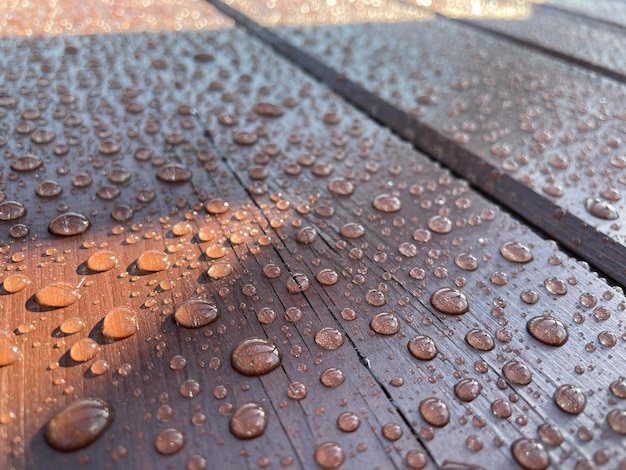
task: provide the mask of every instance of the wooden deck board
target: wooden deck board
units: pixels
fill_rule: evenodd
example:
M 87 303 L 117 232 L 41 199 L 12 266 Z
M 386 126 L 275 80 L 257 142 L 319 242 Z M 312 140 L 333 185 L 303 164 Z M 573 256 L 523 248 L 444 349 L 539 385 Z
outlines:
M 345 468 L 407 468 L 407 452 L 422 452 L 428 459 L 427 468 L 446 468 L 454 462 L 489 468 L 515 465 L 509 446 L 519 437 L 538 438 L 538 426 L 547 422 L 557 425 L 565 439 L 559 447 L 547 446 L 554 468 L 569 468 L 583 462 L 624 466 L 624 438 L 606 425 L 607 411 L 621 407 L 621 400 L 609 391 L 609 384 L 619 378 L 624 358 L 623 294 L 543 237 L 360 112 L 242 30 L 105 36 L 2 41 L 5 52 L 44 44 L 41 54 L 57 66 L 43 95 L 19 94 L 13 79 L 2 84 L 21 101 L 2 119 L 8 123 L 63 84 L 78 97 L 69 108 L 84 118 L 80 141 L 67 161 L 72 171 L 82 163 L 95 174 L 93 185 L 72 194 L 69 175 L 56 175 L 65 190 L 59 198 L 44 203 L 27 190 L 51 175 L 57 158 L 47 153 L 57 140 L 33 149 L 48 158 L 41 169 L 4 180 L 6 194 L 25 202 L 29 212 L 20 221 L 32 228 L 28 238 L 6 239 L 2 249 L 3 282 L 10 273 L 23 272 L 32 282 L 23 292 L 2 295 L 3 330 L 13 331 L 23 359 L 0 369 L 0 410 L 3 467 L 28 468 L 88 467 L 135 468 L 184 468 L 197 454 L 213 465 L 242 468 L 315 468 L 314 450 L 323 442 L 338 441 L 345 453 Z M 84 397 L 102 397 L 117 412 L 112 426 L 91 446 L 73 453 L 54 452 L 43 440 L 42 427 L 63 405 Z M 244 377 L 230 367 L 230 352 L 240 340 L 253 336 L 271 339 L 283 354 L 281 367 L 261 377 Z M 255 440 L 237 440 L 228 430 L 231 409 L 249 401 L 261 402 L 269 412 L 268 430 Z M 182 329 L 171 320 L 175 309 L 190 298 L 214 298 L 222 314 L 214 324 L 198 329 Z M 126 304 L 138 313 L 139 333 L 111 344 L 103 341 L 100 322 L 110 308 Z M 94 226 L 86 234 L 68 238 L 53 237 L 45 230 L 60 201 L 89 216 Z M 44 311 L 31 300 L 35 291 L 59 279 L 77 285 L 82 298 L 66 308 Z M 559 349 L 543 345 L 526 332 L 527 320 L 547 313 L 561 320 L 569 330 L 569 341 Z M 111 370 L 96 378 L 88 371 L 94 360 L 78 365 L 67 354 L 74 342 L 89 336 L 100 343 Z M 455 286 L 469 297 L 470 311 L 454 317 L 435 311 L 428 299 L 438 288 Z M 559 411 L 551 397 L 558 385 L 568 383 L 581 386 L 589 403 L 578 417 Z M 151 148 L 156 155 L 191 169 L 191 179 L 175 184 L 158 181 L 159 161 L 134 158 L 137 147 Z M 450 407 L 451 422 L 441 429 L 430 429 L 418 410 L 419 402 L 436 395 Z M 153 449 L 158 432 L 170 427 L 182 430 L 187 442 L 181 451 L 165 458 Z M 105 247 L 119 254 L 119 267 L 105 273 L 87 274 L 83 263 L 91 253 Z M 432 362 L 419 361 L 408 353 L 407 342 L 417 333 L 432 336 L 440 352 Z M 141 275 L 135 265 L 138 255 L 150 248 L 168 254 L 169 270 Z M 110 184 L 108 173 L 119 166 L 131 171 L 131 183 L 116 183 L 122 194 L 112 202 L 94 196 L 99 185 Z M 513 358 L 527 364 L 534 376 L 526 387 L 502 379 L 502 365 Z M 515 240 L 529 247 L 535 259 L 525 265 L 506 261 L 498 251 L 503 242 Z M 463 340 L 471 328 L 483 328 L 496 337 L 494 351 L 478 353 Z M 400 332 L 389 337 L 371 332 L 370 320 L 386 310 L 399 318 Z M 475 378 L 484 389 L 474 401 L 464 404 L 454 395 L 454 387 L 462 378 Z M 324 327 L 338 328 L 346 342 L 335 350 L 325 350 L 316 343 L 315 334 Z M 110 136 L 97 133 L 105 127 L 118 130 L 121 152 L 113 157 L 98 156 L 97 145 Z M 353 411 L 362 421 L 356 433 L 338 431 L 335 420 L 342 411 Z M 372 207 L 375 196 L 393 192 L 402 206 L 398 212 L 386 213 Z M 347 380 L 335 388 L 322 386 L 319 375 L 329 367 L 341 367 Z M 134 205 L 135 213 L 127 222 L 111 220 L 109 213 L 122 200 Z M 59 335 L 59 324 L 70 317 L 82 317 L 86 327 L 75 335 Z M 286 285 L 297 273 L 307 276 L 312 286 L 303 293 L 289 294 Z M 287 386 L 296 380 L 307 384 L 307 397 L 299 401 L 287 398 Z M 497 418 L 490 409 L 495 399 L 509 401 L 513 411 L 509 419 Z M 219 262 L 228 262 L 234 271 L 222 279 L 212 279 L 205 271 Z M 229 202 L 231 209 L 220 215 L 206 213 L 205 205 L 215 197 Z M 435 215 L 449 217 L 450 233 L 426 232 Z M 156 192 L 154 201 L 137 206 L 133 194 L 144 184 Z M 15 152 L 32 143 L 7 128 L 7 145 Z M 453 260 L 463 251 L 476 257 L 477 270 L 464 270 Z M 564 282 L 566 295 L 550 295 L 543 282 L 553 276 Z M 382 437 L 382 426 L 394 421 L 403 432 L 396 442 Z M 353 184 L 353 194 L 341 196 L 328 189 L 334 179 Z M 338 284 L 325 286 L 314 278 L 324 268 L 338 273 Z M 179 388 L 188 379 L 198 380 L 200 394 L 184 398 Z M 346 238 L 340 230 L 350 222 L 364 226 L 362 237 Z M 268 118 L 258 111 L 259 102 L 276 104 L 282 115 Z M 308 225 L 318 233 L 309 245 L 297 241 L 298 233 Z M 144 111 L 129 113 L 125 107 L 135 88 Z M 519 299 L 524 289 L 535 289 L 540 300 L 531 305 Z M 292 323 L 283 317 L 288 307 L 300 307 L 303 318 Z M 272 280 L 262 273 L 268 262 L 281 267 L 281 276 Z M 171 230 L 181 220 L 191 224 L 191 233 L 176 237 Z M 278 318 L 262 324 L 256 315 L 269 306 Z M 213 245 L 224 246 L 225 256 L 213 260 L 205 250 Z M 25 59 L 22 72 L 36 84 L 38 74 Z M 64 136 L 65 126 L 53 117 L 44 124 Z M 107 98 L 108 108 L 89 99 L 90 89 Z M 601 331 L 615 336 L 612 348 L 599 343 Z M 252 145 L 237 144 L 239 131 L 250 132 Z M 81 90 L 77 76 L 81 70 L 93 80 Z M 150 118 L 162 124 L 156 134 L 145 131 Z M 232 128 L 219 123 L 225 112 L 238 123 Z M 174 371 L 172 358 L 185 357 L 187 366 Z M 212 240 L 197 238 L 201 228 L 214 231 Z M 312 164 L 333 167 L 327 176 Z M 418 241 L 413 236 L 417 229 L 430 240 Z M 354 320 L 345 315 L 347 307 L 356 311 Z M 5 233 L 14 222 L 2 222 Z M 386 301 L 379 306 L 371 295 Z

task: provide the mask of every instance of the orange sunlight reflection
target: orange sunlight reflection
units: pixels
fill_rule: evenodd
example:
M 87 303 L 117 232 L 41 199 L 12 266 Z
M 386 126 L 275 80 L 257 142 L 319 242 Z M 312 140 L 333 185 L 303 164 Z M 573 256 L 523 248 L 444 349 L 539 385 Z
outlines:
M 51 35 L 67 34 L 72 35 L 84 35 L 88 34 L 153 31 L 171 31 L 232 28 L 233 22 L 216 11 L 214 7 L 204 0 L 9 0 L 0 3 L 0 37 Z
M 533 4 L 543 3 L 545 0 L 400 0 L 408 4 L 416 5 L 438 14 L 453 18 L 482 19 L 519 20 L 527 19 L 532 13 Z

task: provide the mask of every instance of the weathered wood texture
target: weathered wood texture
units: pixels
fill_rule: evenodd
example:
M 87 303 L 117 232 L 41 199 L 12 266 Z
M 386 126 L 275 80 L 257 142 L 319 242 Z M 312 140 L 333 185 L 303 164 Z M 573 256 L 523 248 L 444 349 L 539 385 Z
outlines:
M 272 29 L 249 24 L 274 18 L 256 4 L 231 2 L 251 18 L 221 4 L 285 54 L 395 131 L 440 160 L 497 200 L 621 283 L 625 282 L 623 226 L 617 221 L 598 218 L 585 209 L 587 198 L 611 199 L 617 214 L 623 213 L 623 199 L 618 199 L 624 183 L 621 143 L 623 117 L 620 105 L 624 95 L 623 85 L 539 53 L 444 19 L 388 24 L 381 23 L 310 27 L 280 27 L 280 20 L 266 22 Z
M 546 448 L 556 469 L 586 464 L 626 466 L 625 439 L 606 424 L 607 412 L 624 406 L 608 386 L 623 374 L 626 300 L 620 288 L 612 288 L 579 262 L 421 154 L 240 29 L 224 31 L 21 39 L 0 42 L 6 72 L 2 80 L 4 159 L 3 193 L 27 207 L 26 216 L 2 223 L 1 281 L 18 272 L 31 282 L 19 293 L 1 292 L 2 327 L 17 344 L 22 360 L 0 368 L 0 468 L 200 468 L 200 455 L 208 468 L 316 468 L 315 451 L 324 442 L 338 442 L 345 454 L 344 468 L 406 468 L 416 452 L 424 456 L 430 469 L 457 462 L 488 468 L 515 466 L 510 445 L 521 436 L 538 439 L 538 426 L 551 422 L 563 433 L 564 443 Z M 112 426 L 93 445 L 73 453 L 55 452 L 43 439 L 43 425 L 65 405 L 85 397 L 102 398 L 116 410 Z M 249 336 L 270 339 L 282 353 L 282 366 L 261 377 L 245 377 L 230 367 L 231 350 Z M 251 401 L 263 404 L 270 416 L 266 433 L 252 440 L 237 440 L 228 429 L 234 408 Z M 222 313 L 218 321 L 198 329 L 183 329 L 172 320 L 173 313 L 188 299 L 213 299 Z M 127 306 L 137 314 L 138 333 L 115 343 L 103 340 L 102 319 L 113 307 Z M 561 320 L 570 333 L 562 347 L 550 347 L 528 335 L 527 320 L 544 314 Z M 60 281 L 71 283 L 82 297 L 70 306 L 44 310 L 32 298 L 44 286 Z M 93 225 L 85 234 L 61 239 L 46 232 L 50 219 L 66 210 L 84 213 Z M 469 312 L 456 317 L 434 310 L 429 297 L 441 287 L 455 287 L 469 298 Z M 558 409 L 551 396 L 559 384 L 579 385 L 588 400 L 584 412 L 573 416 Z M 417 408 L 428 397 L 438 397 L 450 408 L 450 423 L 441 429 L 431 428 Z M 181 431 L 187 441 L 181 451 L 165 457 L 154 450 L 158 434 L 169 427 Z M 408 352 L 408 341 L 418 334 L 430 335 L 440 352 L 432 361 L 419 361 Z M 110 272 L 92 273 L 84 267 L 89 255 L 104 248 L 115 251 L 120 261 Z M 149 249 L 166 254 L 171 268 L 150 274 L 138 272 L 136 260 Z M 90 337 L 102 347 L 99 355 L 82 364 L 71 359 L 69 351 L 78 341 Z M 502 365 L 515 358 L 532 371 L 531 383 L 518 386 L 502 374 Z M 512 240 L 527 246 L 535 257 L 526 264 L 504 259 L 499 247 Z M 486 330 L 495 340 L 495 349 L 479 353 L 463 340 L 474 327 Z M 382 311 L 394 314 L 399 332 L 385 336 L 372 331 L 371 320 Z M 483 389 L 472 403 L 462 402 L 454 393 L 456 383 L 473 377 Z M 9 164 L 28 151 L 42 158 L 43 165 L 26 173 L 13 170 Z M 345 410 L 357 414 L 362 424 L 353 434 L 340 431 L 335 421 Z M 45 179 L 55 179 L 64 191 L 53 199 L 34 195 L 35 187 Z M 345 342 L 328 350 L 316 335 L 323 328 L 336 328 Z M 161 181 L 156 175 L 172 163 L 189 170 L 178 183 Z M 342 370 L 346 381 L 332 388 L 321 384 L 321 373 L 332 366 Z M 76 334 L 62 334 L 60 324 L 74 316 L 86 325 Z M 305 383 L 308 396 L 292 401 L 286 393 L 293 382 Z M 31 136 L 42 127 L 55 133 L 51 142 L 34 144 Z M 373 201 L 386 193 L 400 204 L 393 213 Z M 113 220 L 110 213 L 124 204 L 134 211 L 127 220 Z M 72 176 L 89 171 L 94 182 L 83 188 L 72 183 Z M 512 408 L 508 419 L 491 411 L 497 399 Z M 31 229 L 25 238 L 6 235 L 17 222 Z M 400 439 L 384 438 L 382 428 L 396 422 Z M 120 194 L 109 200 L 97 195 L 101 187 L 119 188 Z M 94 375 L 93 362 L 103 359 L 110 365 L 107 373 Z M 229 202 L 225 213 L 211 212 L 211 200 Z M 363 227 L 362 235 L 345 231 L 349 222 Z M 67 154 L 55 156 L 54 147 L 68 142 Z M 154 200 L 139 199 L 137 191 L 154 191 Z M 537 294 L 536 303 L 521 299 L 527 289 Z M 280 269 L 277 277 L 266 275 L 269 263 Z M 320 282 L 323 269 L 338 282 Z M 16 130 L 20 122 L 34 123 L 21 133 Z
M 548 7 L 570 12 L 574 14 L 599 20 L 609 24 L 626 27 L 626 13 L 624 10 L 622 1 L 616 0 L 603 0 L 592 2 L 587 2 L 583 0 L 550 0 L 544 4 Z

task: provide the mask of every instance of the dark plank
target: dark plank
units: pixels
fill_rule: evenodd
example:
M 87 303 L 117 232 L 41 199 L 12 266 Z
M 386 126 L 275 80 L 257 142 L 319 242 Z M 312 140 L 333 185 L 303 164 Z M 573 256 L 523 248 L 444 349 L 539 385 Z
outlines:
M 621 85 L 531 51 L 443 19 L 421 22 L 357 24 L 326 27 L 263 28 L 232 8 L 222 4 L 223 9 L 234 15 L 278 50 L 417 146 L 441 161 L 489 195 L 621 284 L 626 284 L 624 236 L 622 225 L 617 221 L 598 218 L 585 209 L 587 198 L 609 196 L 618 215 L 623 212 L 623 199 L 618 195 L 624 180 L 621 169 L 622 115 L 618 104 L 625 93 Z M 253 16 L 257 11 L 255 4 L 234 4 Z

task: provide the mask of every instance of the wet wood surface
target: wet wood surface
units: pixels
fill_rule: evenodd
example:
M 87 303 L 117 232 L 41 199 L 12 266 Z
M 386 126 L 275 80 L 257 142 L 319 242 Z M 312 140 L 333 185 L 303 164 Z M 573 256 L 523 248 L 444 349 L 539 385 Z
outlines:
M 518 465 L 513 447 L 518 438 L 532 439 L 554 468 L 622 468 L 626 461 L 624 429 L 606 420 L 623 409 L 624 324 L 621 319 L 626 303 L 621 287 L 612 287 L 597 273 L 493 200 L 489 200 L 446 169 L 355 108 L 241 28 L 229 27 L 221 30 L 12 39 L 1 42 L 4 73 L 1 84 L 4 200 L 21 202 L 27 213 L 2 223 L 2 359 L 19 350 L 19 361 L 0 368 L 1 468 L 317 468 L 513 468 Z M 88 447 L 67 453 L 53 449 L 44 439 L 45 424 L 68 405 L 86 398 L 102 399 L 114 410 L 112 425 Z M 259 376 L 245 376 L 230 365 L 234 347 L 252 337 L 271 341 L 283 357 L 279 367 Z M 237 438 L 231 427 L 235 410 L 248 402 L 262 405 L 268 417 L 266 430 L 250 440 Z M 214 302 L 221 316 L 199 328 L 183 328 L 172 319 L 179 308 L 194 298 Z M 139 331 L 124 339 L 109 342 L 103 333 L 105 315 L 118 306 L 132 311 Z M 86 216 L 92 226 L 83 234 L 62 238 L 47 231 L 52 218 L 72 211 Z M 56 282 L 65 282 L 81 296 L 72 304 L 52 309 L 35 301 L 36 293 Z M 587 402 L 580 415 L 563 412 L 552 397 L 561 385 L 574 385 Z M 444 287 L 468 298 L 468 312 L 453 316 L 430 297 Z M 549 346 L 554 334 L 527 326 L 535 317 L 558 319 L 569 333 L 562 346 Z M 418 360 L 408 346 L 417 335 L 430 336 L 439 353 L 431 360 Z M 440 429 L 419 404 L 436 397 L 450 410 L 449 422 Z M 89 256 L 106 248 L 118 256 L 117 266 L 98 273 L 86 268 Z M 166 257 L 169 268 L 147 273 L 139 257 L 150 250 Z M 71 348 L 90 337 L 100 352 L 83 363 Z M 480 351 L 465 339 L 476 328 L 493 341 L 493 349 Z M 533 376 L 529 384 L 502 369 L 513 360 L 525 365 Z M 41 158 L 41 166 L 17 172 L 15 161 L 27 153 Z M 37 196 L 36 187 L 52 179 L 63 189 L 57 196 Z M 361 422 L 354 432 L 342 430 L 337 418 L 349 411 Z M 526 257 L 514 259 L 506 250 L 506 242 L 516 242 Z M 459 392 L 459 384 L 475 383 L 476 398 Z M 29 281 L 23 290 L 14 292 L 15 274 Z M 79 319 L 85 327 L 71 334 L 67 320 Z M 168 428 L 185 443 L 162 437 Z M 48 130 L 49 142 L 36 142 L 42 130 Z M 214 10 L 214 24 L 230 24 Z

